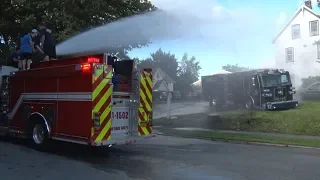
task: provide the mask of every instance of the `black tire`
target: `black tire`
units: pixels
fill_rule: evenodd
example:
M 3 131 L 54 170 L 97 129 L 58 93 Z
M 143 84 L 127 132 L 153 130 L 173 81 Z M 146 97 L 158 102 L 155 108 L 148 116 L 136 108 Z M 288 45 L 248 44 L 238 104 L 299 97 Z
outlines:
M 266 111 L 267 109 L 267 105 L 266 104 L 262 104 L 260 110 L 262 111 Z
M 31 135 L 32 147 L 37 150 L 42 151 L 46 151 L 48 146 L 47 145 L 49 140 L 48 136 L 49 138 L 48 132 L 44 123 L 35 123 L 32 127 L 31 131 Z

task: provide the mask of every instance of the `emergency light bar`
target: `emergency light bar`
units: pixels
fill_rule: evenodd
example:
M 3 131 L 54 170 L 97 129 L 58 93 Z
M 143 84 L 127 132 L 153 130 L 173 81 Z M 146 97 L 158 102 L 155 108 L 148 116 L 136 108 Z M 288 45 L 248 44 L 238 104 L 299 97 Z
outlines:
M 101 63 L 101 60 L 99 58 L 93 57 L 88 57 L 87 62 L 88 63 Z

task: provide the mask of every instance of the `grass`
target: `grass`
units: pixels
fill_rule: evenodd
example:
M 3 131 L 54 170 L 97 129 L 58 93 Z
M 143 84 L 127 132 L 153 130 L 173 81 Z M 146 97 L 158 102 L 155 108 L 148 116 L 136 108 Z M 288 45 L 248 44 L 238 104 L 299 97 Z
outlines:
M 315 147 L 320 147 L 320 138 L 311 138 L 300 136 L 286 136 L 274 134 L 259 134 L 240 132 L 231 133 L 233 132 L 205 131 L 199 130 L 185 131 L 173 129 L 176 127 L 203 128 L 207 129 L 230 130 L 254 132 L 278 133 L 299 135 L 320 136 L 320 102 L 309 101 L 300 104 L 297 108 L 283 111 L 251 111 L 241 110 L 224 112 L 220 114 L 221 120 L 219 125 L 207 119 L 208 113 L 193 114 L 189 115 L 177 116 L 177 119 L 167 120 L 166 118 L 155 120 L 154 125 L 159 127 L 160 132 L 169 135 L 188 137 L 217 140 L 228 140 L 243 141 L 278 144 Z
M 301 104 L 300 106 L 295 109 L 288 110 L 284 111 L 264 111 L 246 112 L 242 112 L 238 111 L 234 112 L 222 113 L 221 116 L 223 127 L 223 129 L 233 130 L 252 131 L 261 132 L 284 133 L 302 135 L 307 135 L 320 136 L 320 102 L 313 102 L 309 101 Z
M 215 124 L 207 120 L 207 113 L 196 114 L 177 116 L 177 119 L 172 120 L 168 120 L 165 118 L 154 120 L 154 126 L 161 126 L 169 128 L 182 127 L 188 127 L 199 128 L 214 129 L 231 130 L 255 132 L 259 132 L 280 133 L 300 135 L 320 136 L 320 102 L 309 101 L 300 104 L 297 108 L 288 110 L 278 111 L 248 111 L 244 110 L 232 111 L 224 112 L 220 114 L 221 118 L 221 122 L 220 125 Z
M 213 132 L 193 131 L 195 132 L 185 133 L 184 132 L 183 136 L 188 137 L 199 138 L 215 140 L 225 140 L 244 141 L 251 142 L 270 143 L 277 144 L 290 145 L 303 146 L 316 147 L 320 147 L 320 139 L 310 139 L 295 137 L 288 137 L 274 136 L 258 135 L 248 134 L 228 133 Z

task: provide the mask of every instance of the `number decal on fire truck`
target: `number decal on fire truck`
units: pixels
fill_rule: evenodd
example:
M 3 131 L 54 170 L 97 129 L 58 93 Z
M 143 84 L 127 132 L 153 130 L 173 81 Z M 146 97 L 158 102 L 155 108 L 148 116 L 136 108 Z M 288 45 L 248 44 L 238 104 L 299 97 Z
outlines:
M 130 109 L 129 107 L 128 107 L 114 107 L 112 110 L 111 115 L 112 123 L 111 132 L 116 135 L 123 134 L 127 134 L 129 130 Z
M 128 119 L 129 117 L 129 112 L 112 112 L 112 119 L 120 120 L 121 119 Z

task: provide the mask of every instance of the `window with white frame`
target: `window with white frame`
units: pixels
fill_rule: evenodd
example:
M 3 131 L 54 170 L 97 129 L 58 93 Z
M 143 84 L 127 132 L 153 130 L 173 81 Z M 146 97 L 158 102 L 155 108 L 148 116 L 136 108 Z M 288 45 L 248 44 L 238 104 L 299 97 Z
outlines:
M 291 30 L 292 28 L 292 39 L 299 39 L 300 37 L 300 24 L 294 24 L 296 25 L 292 25 Z
M 317 20 L 313 21 L 311 21 L 309 22 L 310 36 L 318 36 L 319 34 L 319 21 Z
M 286 48 L 285 51 L 286 60 L 287 64 L 289 62 L 294 62 L 294 48 L 290 47 L 288 48 Z

